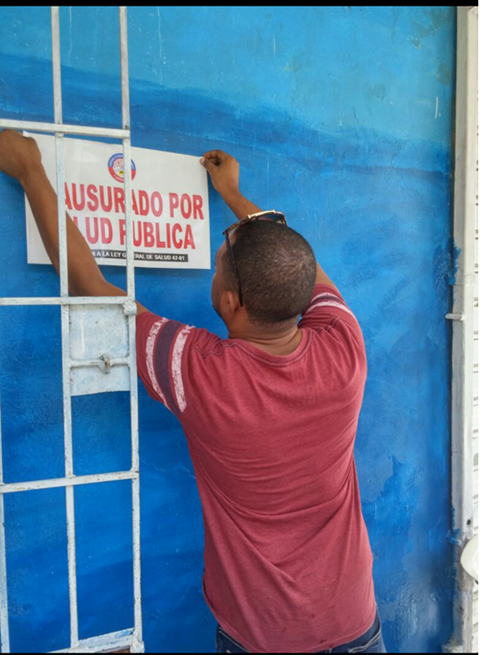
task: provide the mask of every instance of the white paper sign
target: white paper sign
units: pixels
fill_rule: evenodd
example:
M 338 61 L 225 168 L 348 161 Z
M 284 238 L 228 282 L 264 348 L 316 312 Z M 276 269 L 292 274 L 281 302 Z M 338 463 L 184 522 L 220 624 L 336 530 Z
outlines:
M 209 212 L 207 174 L 197 157 L 132 147 L 131 151 L 132 167 L 132 206 L 135 266 L 161 268 L 210 268 Z M 121 146 L 64 137 L 65 192 L 66 210 L 75 222 L 88 243 L 98 264 L 125 265 L 125 230 L 123 170 L 123 158 Z M 50 261 L 43 244 L 29 204 L 26 197 L 26 215 L 28 263 L 49 265 Z M 45 169 L 51 183 L 56 190 L 55 140 L 54 136 L 27 134 L 34 137 L 40 148 Z

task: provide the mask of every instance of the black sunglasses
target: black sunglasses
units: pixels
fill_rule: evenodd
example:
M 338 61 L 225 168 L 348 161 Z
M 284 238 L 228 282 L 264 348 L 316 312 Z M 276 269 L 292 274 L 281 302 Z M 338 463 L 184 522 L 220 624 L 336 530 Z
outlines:
M 230 239 L 230 235 L 241 226 L 250 222 L 257 220 L 261 220 L 280 223 L 286 226 L 287 225 L 285 215 L 281 212 L 274 210 L 269 210 L 252 214 L 223 230 L 223 235 L 225 235 L 227 252 L 238 284 L 239 305 L 243 307 L 242 288 L 241 283 Z

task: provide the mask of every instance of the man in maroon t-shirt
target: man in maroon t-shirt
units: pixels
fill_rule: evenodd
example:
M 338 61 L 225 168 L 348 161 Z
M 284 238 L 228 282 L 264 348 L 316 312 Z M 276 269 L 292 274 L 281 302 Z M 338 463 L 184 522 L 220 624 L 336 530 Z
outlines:
M 203 508 L 205 535 L 205 571 L 203 583 L 205 597 L 219 624 L 217 635 L 217 652 L 385 652 L 375 600 L 372 573 L 372 555 L 362 514 L 353 450 L 366 376 L 366 356 L 360 326 L 338 291 L 316 261 L 309 243 L 289 226 L 280 212 L 263 212 L 239 193 L 239 163 L 223 151 L 210 151 L 200 160 L 211 176 L 214 186 L 240 221 L 227 230 L 225 241 L 217 252 L 211 302 L 228 329 L 228 339 L 152 313 L 138 303 L 137 334 L 138 372 L 149 394 L 177 416 L 187 437 Z M 59 271 L 56 195 L 46 177 L 35 141 L 10 131 L 0 133 L 0 170 L 18 179 L 24 187 L 47 251 L 55 267 Z M 67 220 L 69 282 L 72 295 L 95 296 L 126 295 L 104 279 L 83 237 L 71 220 Z

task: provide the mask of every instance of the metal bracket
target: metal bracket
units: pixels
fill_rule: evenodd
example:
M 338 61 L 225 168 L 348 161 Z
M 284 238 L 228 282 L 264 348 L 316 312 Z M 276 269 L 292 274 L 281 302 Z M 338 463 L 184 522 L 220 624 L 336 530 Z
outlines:
M 131 299 L 128 299 L 123 305 L 124 314 L 128 316 L 131 315 L 136 315 L 137 313 L 137 305 L 135 301 Z
M 120 305 L 78 306 L 70 307 L 70 365 L 71 394 L 75 396 L 114 391 L 130 390 L 128 326 L 124 302 L 123 311 Z M 136 304 L 131 301 L 136 310 Z M 130 304 L 128 310 L 133 309 Z
M 107 374 L 110 372 L 111 362 L 110 358 L 108 355 L 102 354 L 100 358 L 99 357 L 100 361 L 98 365 L 100 369 L 103 373 Z
M 465 314 L 459 313 L 449 313 L 445 315 L 445 318 L 451 320 L 455 320 L 464 321 L 465 319 Z

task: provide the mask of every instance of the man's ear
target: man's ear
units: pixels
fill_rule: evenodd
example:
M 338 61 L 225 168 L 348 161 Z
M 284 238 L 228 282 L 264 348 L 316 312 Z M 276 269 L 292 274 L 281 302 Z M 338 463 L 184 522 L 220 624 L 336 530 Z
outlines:
M 229 290 L 225 290 L 221 295 L 220 302 L 220 308 L 221 316 L 226 319 L 230 320 L 240 306 L 239 301 L 238 295 L 233 291 Z

